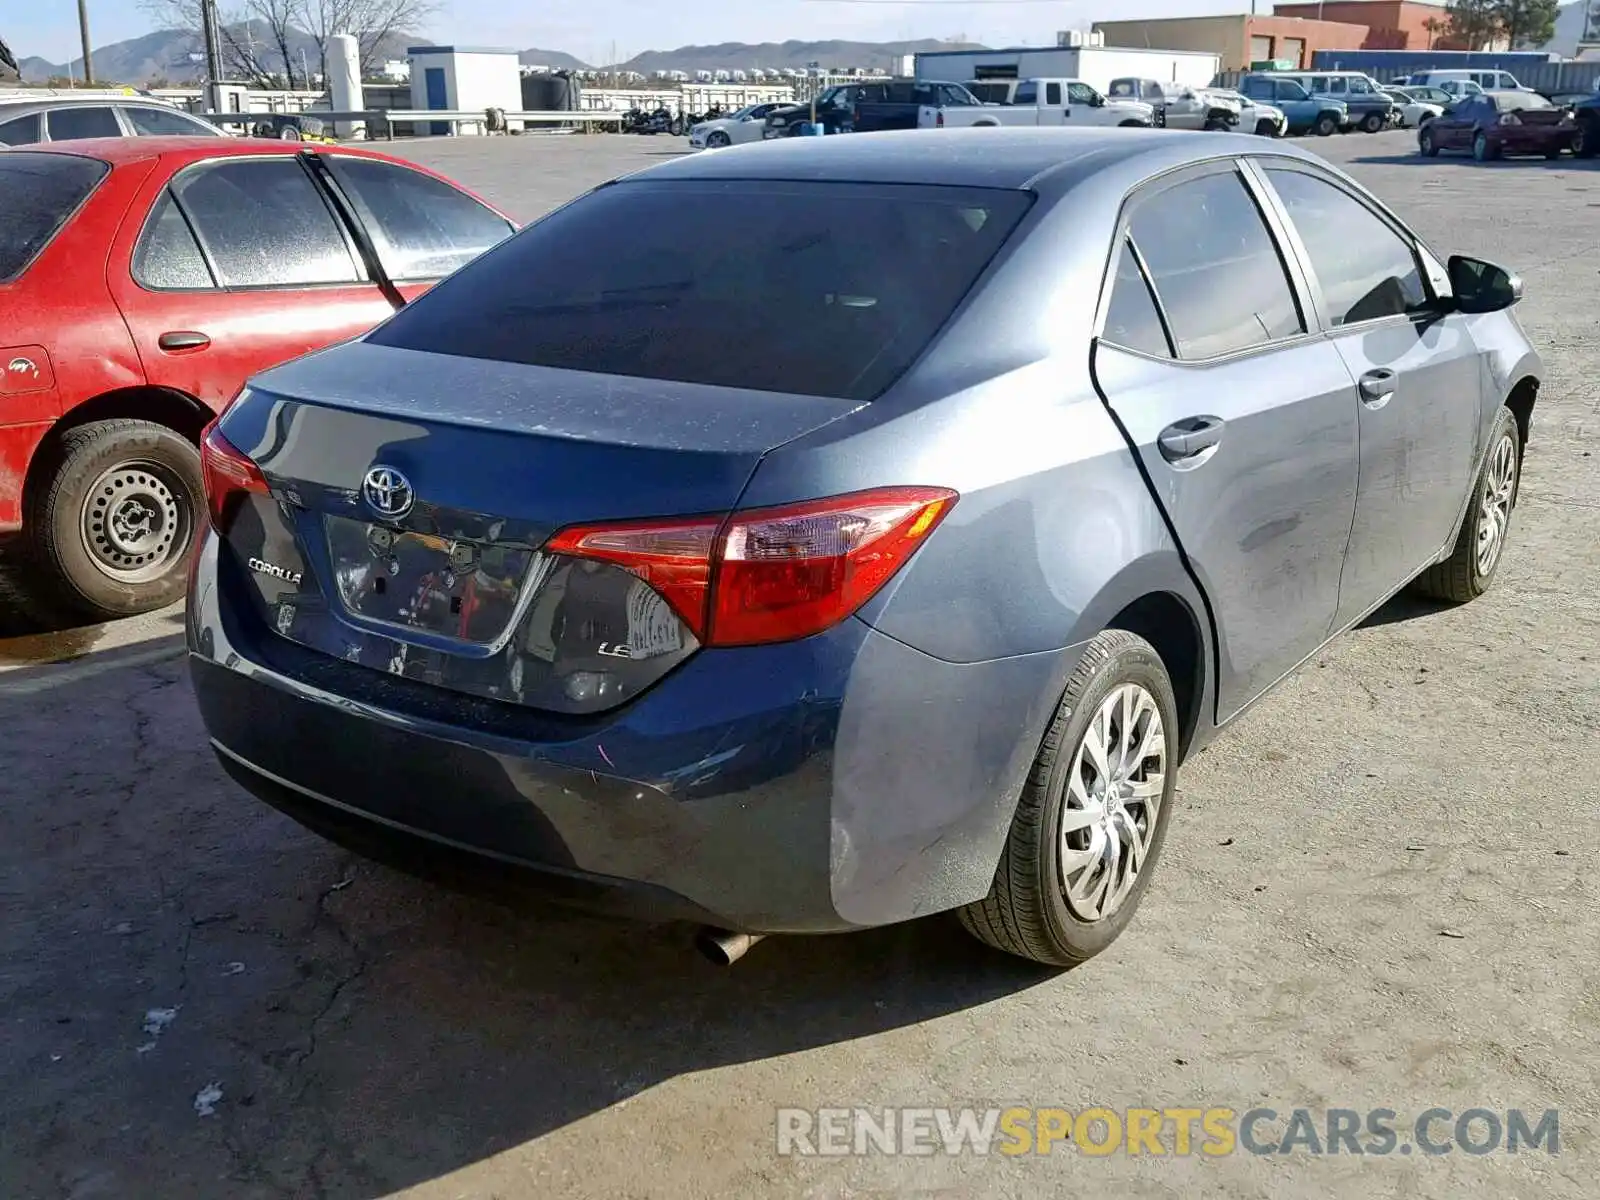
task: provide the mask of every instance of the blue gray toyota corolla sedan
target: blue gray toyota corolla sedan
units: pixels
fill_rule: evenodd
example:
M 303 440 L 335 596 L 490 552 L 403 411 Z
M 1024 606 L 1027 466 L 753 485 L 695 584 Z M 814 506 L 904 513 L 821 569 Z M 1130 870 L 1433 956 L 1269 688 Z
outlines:
M 957 909 L 969 931 L 1000 949 L 1055 965 L 1082 962 L 1120 934 L 1148 887 L 1171 822 L 1178 764 L 1324 644 L 1406 586 L 1455 602 L 1483 593 L 1501 562 L 1542 367 L 1512 312 L 1521 284 L 1501 267 L 1437 254 L 1364 189 L 1307 152 L 1256 138 L 1110 129 L 912 132 L 772 142 L 669 163 L 593 190 L 486 253 L 366 336 L 260 375 L 207 433 L 203 454 L 211 518 L 194 569 L 187 628 L 197 697 L 220 762 L 248 790 L 337 841 L 406 865 L 535 880 L 591 906 L 700 923 L 735 946 L 758 934 L 842 931 Z

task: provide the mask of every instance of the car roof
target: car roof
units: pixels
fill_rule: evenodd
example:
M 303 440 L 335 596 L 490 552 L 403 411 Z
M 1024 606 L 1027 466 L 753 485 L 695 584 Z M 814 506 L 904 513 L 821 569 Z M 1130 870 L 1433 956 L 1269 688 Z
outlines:
M 158 158 L 185 161 L 237 156 L 288 155 L 306 152 L 305 143 L 259 138 L 220 138 L 203 135 L 183 136 L 151 136 L 65 140 L 18 148 L 32 152 L 72 154 L 99 159 L 115 166 Z M 354 146 L 341 146 L 333 148 L 336 152 L 400 162 L 381 153 Z M 407 166 L 418 166 L 406 161 Z
M 133 106 L 180 112 L 190 115 L 184 109 L 158 99 L 136 95 L 106 95 L 97 97 L 66 97 L 31 99 L 0 97 L 0 114 L 7 118 L 36 111 L 78 107 Z
M 1126 164 L 1153 174 L 1189 163 L 1262 152 L 1264 140 L 1253 135 L 1213 133 L 1200 137 L 1191 132 L 1138 128 L 998 128 L 891 131 L 828 137 L 793 137 L 733 147 L 708 155 L 679 158 L 628 177 L 655 180 L 753 180 L 908 184 L 1064 191 L 1098 173 Z M 1271 142 L 1273 154 L 1321 160 L 1291 144 Z

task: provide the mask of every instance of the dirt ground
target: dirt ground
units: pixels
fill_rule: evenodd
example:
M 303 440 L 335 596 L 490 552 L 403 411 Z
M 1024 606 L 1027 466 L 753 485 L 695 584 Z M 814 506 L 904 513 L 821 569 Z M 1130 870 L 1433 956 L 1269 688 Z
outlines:
M 1600 170 L 1588 163 L 1421 161 L 1401 132 L 1315 143 L 1385 197 L 1439 248 L 1502 260 L 1526 278 L 1522 319 L 1548 363 L 1508 555 L 1493 593 L 1459 610 L 1396 602 L 1286 683 L 1186 770 L 1165 860 L 1138 920 L 1114 949 L 1074 973 L 1048 974 L 982 951 L 945 918 L 850 937 L 768 940 L 727 971 L 692 956 L 686 930 L 615 925 L 556 910 L 504 911 L 351 859 L 249 798 L 225 779 L 205 746 L 169 614 L 59 638 L 0 641 L 0 1197 L 470 1198 L 791 1195 L 820 1197 L 1069 1195 L 1312 1197 L 1594 1196 L 1600 1104 L 1600 825 Z M 777 1107 L 904 1106 L 1393 1108 L 1404 1122 L 1427 1108 L 1560 1111 L 1561 1154 L 1092 1156 L 780 1157 L 775 1146 Z M 671 152 L 667 138 L 443 140 L 404 148 L 529 218 L 593 183 Z M 0 634 L 28 630 L 13 612 Z

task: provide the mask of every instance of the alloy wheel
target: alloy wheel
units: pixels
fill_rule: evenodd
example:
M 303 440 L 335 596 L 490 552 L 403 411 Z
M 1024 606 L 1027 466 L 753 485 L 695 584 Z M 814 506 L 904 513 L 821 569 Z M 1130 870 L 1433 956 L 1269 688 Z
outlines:
M 193 518 L 186 487 L 168 469 L 151 462 L 122 463 L 102 473 L 85 495 L 80 522 L 81 537 L 91 561 L 105 575 L 123 584 L 142 584 L 161 578 L 188 550 L 193 531 Z
M 1508 434 L 1501 438 L 1492 451 L 1485 474 L 1476 533 L 1476 567 L 1480 577 L 1489 575 L 1493 570 L 1505 543 L 1514 495 L 1517 471 L 1517 448 L 1515 436 Z
M 1165 733 L 1160 712 L 1153 695 L 1139 684 L 1125 683 L 1115 688 L 1099 706 L 1074 755 L 1064 788 L 1059 855 L 1062 894 L 1072 915 L 1084 922 L 1104 920 L 1122 907 L 1138 881 L 1159 816 L 1168 765 Z

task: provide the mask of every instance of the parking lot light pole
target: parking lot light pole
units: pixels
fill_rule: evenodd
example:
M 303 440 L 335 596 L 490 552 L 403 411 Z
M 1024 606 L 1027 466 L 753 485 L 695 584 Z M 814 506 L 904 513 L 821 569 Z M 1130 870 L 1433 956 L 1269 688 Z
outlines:
M 82 46 L 83 64 L 83 76 L 85 85 L 92 85 L 94 81 L 92 65 L 92 55 L 91 38 L 87 7 L 87 0 L 78 0 L 78 11 Z

